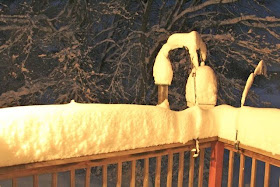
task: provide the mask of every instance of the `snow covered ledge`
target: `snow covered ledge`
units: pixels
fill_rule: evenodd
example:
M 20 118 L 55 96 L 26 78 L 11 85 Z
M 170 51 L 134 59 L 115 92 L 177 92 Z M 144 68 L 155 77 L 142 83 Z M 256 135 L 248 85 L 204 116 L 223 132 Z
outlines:
M 185 143 L 191 140 L 199 138 L 217 137 L 231 141 L 235 141 L 236 126 L 239 125 L 239 133 L 238 138 L 241 144 L 253 147 L 273 154 L 280 155 L 280 144 L 275 142 L 280 142 L 277 129 L 280 113 L 280 109 L 265 109 L 248 107 L 236 108 L 226 105 L 217 106 L 207 110 L 195 106 L 179 112 L 170 110 L 163 107 L 154 106 L 112 104 L 87 104 L 72 103 L 61 105 L 29 106 L 8 108 L 0 109 L 0 167 L 21 164 L 93 155 L 153 146 L 176 143 Z

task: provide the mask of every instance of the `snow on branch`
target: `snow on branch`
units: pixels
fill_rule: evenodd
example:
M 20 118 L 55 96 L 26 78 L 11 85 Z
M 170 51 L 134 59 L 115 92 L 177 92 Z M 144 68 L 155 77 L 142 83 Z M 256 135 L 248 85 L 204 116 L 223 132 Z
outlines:
M 258 21 L 268 22 L 272 22 L 275 24 L 272 24 L 269 26 L 274 27 L 280 26 L 278 25 L 280 24 L 276 24 L 274 23 L 276 22 L 280 22 L 280 19 L 274 17 L 268 16 L 264 18 L 256 17 L 256 15 L 244 15 L 246 16 L 242 16 L 234 18 L 221 21 L 220 21 L 219 25 L 229 25 L 238 23 L 244 21 L 256 21 L 260 22 Z M 254 24 L 252 24 L 256 26 L 258 25 Z M 269 24 L 265 24 L 266 26 Z
M 181 12 L 179 15 L 174 18 L 169 26 L 169 30 L 173 24 L 179 19 L 185 15 L 189 13 L 197 11 L 202 9 L 208 6 L 218 4 L 223 4 L 236 2 L 238 0 L 219 0 L 221 1 L 213 0 L 209 0 L 203 3 L 193 7 L 189 7 Z

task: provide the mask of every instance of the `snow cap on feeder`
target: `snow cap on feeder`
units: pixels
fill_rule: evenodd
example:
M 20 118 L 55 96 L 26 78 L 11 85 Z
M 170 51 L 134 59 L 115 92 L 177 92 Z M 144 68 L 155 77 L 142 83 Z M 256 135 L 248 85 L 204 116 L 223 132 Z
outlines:
M 187 81 L 186 88 L 186 96 L 187 106 L 190 107 L 197 105 L 205 109 L 211 108 L 215 106 L 217 102 L 217 80 L 214 71 L 208 66 L 201 65 L 197 69 L 193 68 L 191 72 Z

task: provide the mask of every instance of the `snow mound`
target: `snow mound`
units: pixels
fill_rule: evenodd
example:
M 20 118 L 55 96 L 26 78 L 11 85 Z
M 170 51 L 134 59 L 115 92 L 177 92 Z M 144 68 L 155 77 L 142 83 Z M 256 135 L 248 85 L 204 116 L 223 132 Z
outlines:
M 228 105 L 220 105 L 212 109 L 214 115 L 212 116 L 215 120 L 214 122 L 218 127 L 218 136 L 227 140 L 235 141 L 236 133 L 236 129 L 238 129 L 238 139 L 241 144 L 249 146 L 263 150 L 271 153 L 280 155 L 280 144 L 277 142 L 280 142 L 279 129 L 280 109 L 270 108 L 257 108 L 244 106 L 239 108 L 232 107 Z
M 31 106 L 17 107 L 0 109 L 0 167 L 20 164 L 91 155 L 153 146 L 174 143 L 185 143 L 192 139 L 218 136 L 228 140 L 234 141 L 237 127 L 239 130 L 238 140 L 243 144 L 277 154 L 280 154 L 280 137 L 278 136 L 280 109 L 264 109 L 248 107 L 236 108 L 226 105 L 219 106 L 206 110 L 197 106 L 195 106 L 179 112 L 156 106 L 131 105 L 119 104 L 81 104 L 73 102 L 69 104 L 59 105 Z
M 186 88 L 186 96 L 187 106 L 190 107 L 197 105 L 206 109 L 215 106 L 217 101 L 217 82 L 215 74 L 213 70 L 208 66 L 200 66 L 196 69 L 192 69 L 192 70 L 187 81 Z
M 167 99 L 166 99 L 161 103 L 156 106 L 168 109 L 170 109 L 169 103 Z
M 173 76 L 173 72 L 172 68 L 171 63 L 168 57 L 168 53 L 170 49 L 168 45 L 166 44 L 165 43 L 159 52 L 156 58 L 153 69 L 153 75 L 155 79 L 155 84 L 162 85 L 171 85 L 172 80 Z
M 188 49 L 190 54 L 191 60 L 195 68 L 196 66 L 196 69 L 199 65 L 197 50 L 201 50 L 200 51 L 203 63 L 206 60 L 207 52 L 206 46 L 199 34 L 198 32 L 194 31 L 193 31 L 189 33 L 176 33 L 170 36 L 168 40 L 167 39 L 167 44 L 169 45 L 171 49 L 182 48 L 184 47 Z
M 70 104 L 58 105 L 32 106 L 16 107 L 0 109 L 0 166 L 5 166 L 42 161 L 75 157 L 126 150 L 172 143 L 177 142 L 186 142 L 194 138 L 192 126 L 199 117 L 192 116 L 200 113 L 191 114 L 199 108 L 178 112 L 172 111 L 168 109 L 155 106 L 132 105 L 112 104 L 82 104 L 71 102 Z

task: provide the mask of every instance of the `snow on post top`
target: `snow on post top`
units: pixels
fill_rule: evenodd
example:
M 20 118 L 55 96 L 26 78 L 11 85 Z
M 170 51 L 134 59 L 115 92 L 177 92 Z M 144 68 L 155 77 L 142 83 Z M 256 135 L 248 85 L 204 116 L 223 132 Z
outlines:
M 241 106 L 244 106 L 246 98 L 248 94 L 249 90 L 251 87 L 253 83 L 254 79 L 255 76 L 260 75 L 266 75 L 267 71 L 266 65 L 263 61 L 262 59 L 257 66 L 254 71 L 254 73 L 251 73 L 248 78 L 246 82 L 246 84 L 242 94 L 241 102 Z
M 202 62 L 203 64 L 206 59 L 207 50 L 205 44 L 202 40 L 200 36 L 196 31 L 193 31 L 189 33 L 176 33 L 170 36 L 166 43 L 162 47 L 159 52 L 156 58 L 153 70 L 153 75 L 155 80 L 155 84 L 168 85 L 170 85 L 172 81 L 173 76 L 173 72 L 170 60 L 168 56 L 169 51 L 178 48 L 185 48 L 189 50 L 189 55 L 190 53 L 191 61 L 196 69 L 199 65 L 198 59 L 197 50 L 200 50 Z

